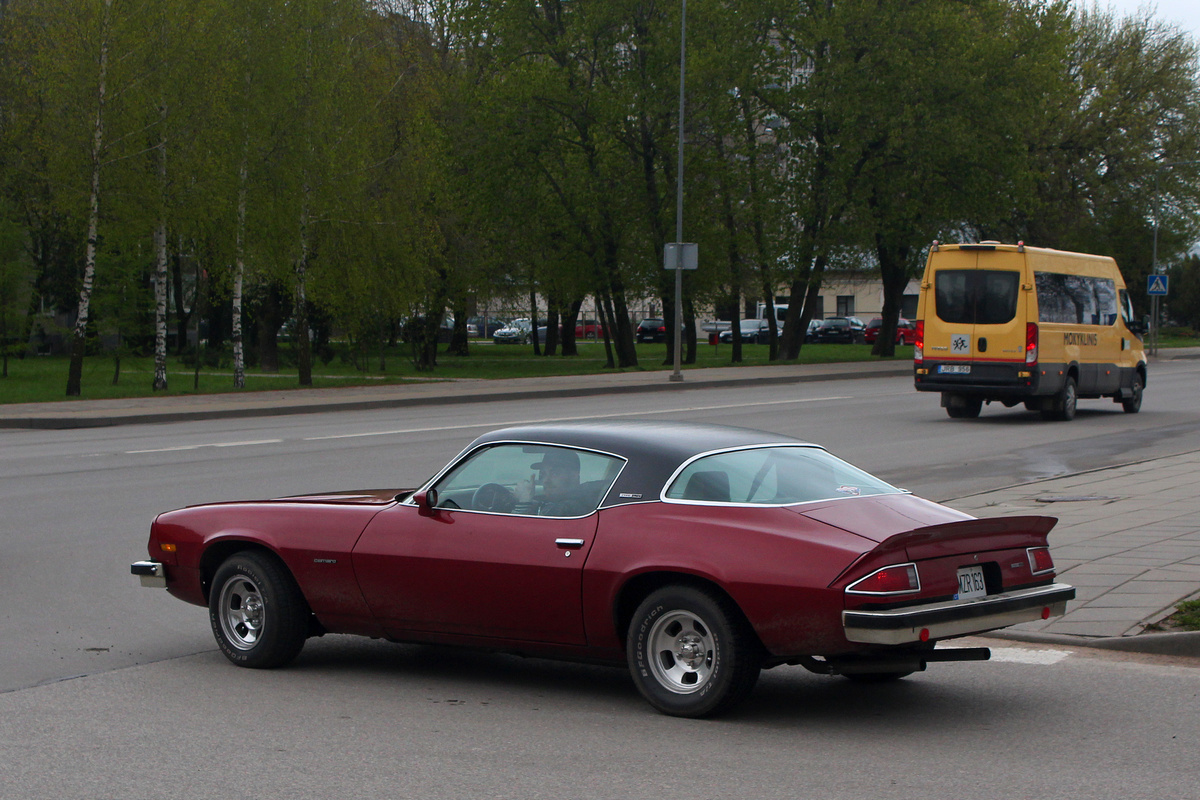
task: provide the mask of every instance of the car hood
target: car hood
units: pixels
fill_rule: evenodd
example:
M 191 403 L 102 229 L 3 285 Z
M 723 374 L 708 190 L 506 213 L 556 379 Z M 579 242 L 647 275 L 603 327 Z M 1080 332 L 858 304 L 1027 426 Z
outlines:
M 279 498 L 277 502 L 304 503 L 326 503 L 360 505 L 380 505 L 394 503 L 397 496 L 409 494 L 412 490 L 384 489 L 348 491 L 326 493 Z
M 788 507 L 794 512 L 809 518 L 847 531 L 879 543 L 893 536 L 920 528 L 975 519 L 972 516 L 910 494 L 890 494 L 839 499 Z

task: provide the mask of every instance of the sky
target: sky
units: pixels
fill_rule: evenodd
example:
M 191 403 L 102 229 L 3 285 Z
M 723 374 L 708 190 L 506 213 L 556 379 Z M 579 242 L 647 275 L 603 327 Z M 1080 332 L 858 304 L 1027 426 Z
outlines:
M 1200 42 L 1200 0 L 1137 0 L 1074 0 L 1077 6 L 1086 7 L 1097 5 L 1102 9 L 1110 9 L 1119 16 L 1131 16 L 1146 8 L 1152 9 L 1155 18 L 1178 25 Z

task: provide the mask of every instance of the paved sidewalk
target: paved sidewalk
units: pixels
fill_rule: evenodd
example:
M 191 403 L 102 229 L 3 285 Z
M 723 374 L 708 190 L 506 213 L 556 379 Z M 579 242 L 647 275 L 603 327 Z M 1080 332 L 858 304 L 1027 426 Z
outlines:
M 1107 646 L 1128 649 L 1181 648 L 1185 654 L 1200 655 L 1200 633 L 1142 634 L 1146 627 L 1172 614 L 1177 603 L 1200 592 L 1200 451 L 1038 481 L 946 501 L 948 505 L 976 516 L 1047 515 L 1060 519 L 1049 538 L 1060 579 L 1076 587 L 1077 597 L 1063 617 L 1016 626 L 1011 632 L 1087 637 L 1082 641 L 1113 637 L 1131 641 L 1103 643 Z
M 1200 633 L 1143 633 L 1145 627 L 1172 614 L 1175 604 L 1200 592 L 1200 451 L 1018 485 L 951 500 L 946 504 L 977 516 L 1043 514 L 1060 518 L 1049 539 L 1062 580 L 1077 587 L 1077 597 L 1063 618 L 1022 625 L 994 635 L 1027 640 L 1087 645 L 1200 657 Z M 0 405 L 0 428 L 77 428 L 127 424 L 522 399 L 791 383 L 910 374 L 911 361 L 722 368 L 685 371 L 683 382 L 670 382 L 668 370 L 526 379 L 427 381 L 398 385 L 30 404 Z M 1200 347 L 1163 351 L 1158 360 L 1200 357 Z

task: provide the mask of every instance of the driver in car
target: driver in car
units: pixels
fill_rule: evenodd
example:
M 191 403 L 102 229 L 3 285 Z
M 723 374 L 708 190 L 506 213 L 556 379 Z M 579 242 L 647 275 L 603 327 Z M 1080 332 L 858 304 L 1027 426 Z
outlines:
M 513 512 L 523 514 L 563 517 L 586 515 L 596 507 L 592 498 L 580 494 L 580 464 L 578 455 L 568 450 L 552 449 L 545 453 L 541 461 L 530 466 L 539 472 L 518 483 L 514 490 L 516 502 Z M 535 497 L 535 485 L 540 482 L 544 490 L 541 497 Z

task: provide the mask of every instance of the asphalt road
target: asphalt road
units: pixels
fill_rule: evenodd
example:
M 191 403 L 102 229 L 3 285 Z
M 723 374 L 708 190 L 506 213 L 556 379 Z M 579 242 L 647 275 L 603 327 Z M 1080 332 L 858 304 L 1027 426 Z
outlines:
M 628 797 L 667 793 L 752 796 L 771 790 L 830 797 L 973 796 L 998 794 L 1056 797 L 1108 796 L 1129 779 L 1148 789 L 1129 796 L 1186 797 L 1200 784 L 1196 762 L 1183 756 L 1200 734 L 1200 674 L 1193 665 L 1152 664 L 1099 654 L 1074 655 L 1054 663 L 947 664 L 890 689 L 866 688 L 789 669 L 768 672 L 750 704 L 731 720 L 700 724 L 666 719 L 649 712 L 620 671 L 327 637 L 311 643 L 295 668 L 269 674 L 233 669 L 215 652 L 205 611 L 136 585 L 127 564 L 145 555 L 145 537 L 154 513 L 188 503 L 337 489 L 416 486 L 481 431 L 511 422 L 605 416 L 703 420 L 766 429 L 807 438 L 903 487 L 942 500 L 1030 479 L 1200 449 L 1200 412 L 1194 400 L 1200 361 L 1162 363 L 1152 374 L 1141 415 L 1126 415 L 1108 401 L 1082 401 L 1074 423 L 1048 423 L 1022 410 L 986 407 L 979 421 L 954 421 L 903 378 L 405 409 L 62 431 L 0 430 L 0 733 L 0 797 L 225 797 L 232 786 L 261 796 Z

